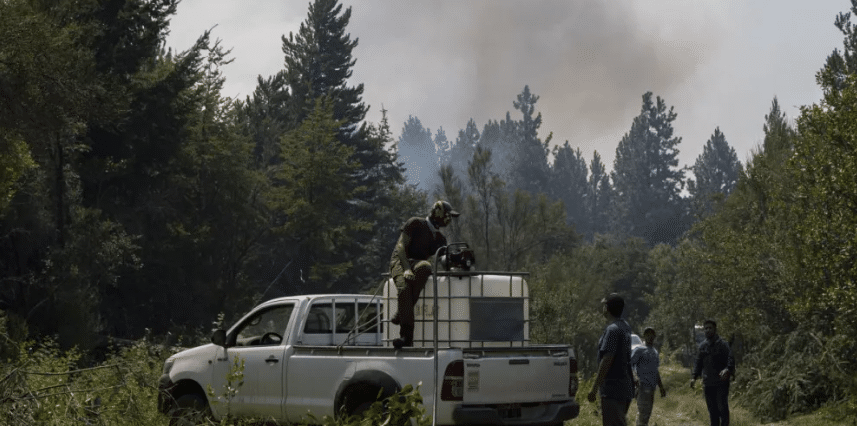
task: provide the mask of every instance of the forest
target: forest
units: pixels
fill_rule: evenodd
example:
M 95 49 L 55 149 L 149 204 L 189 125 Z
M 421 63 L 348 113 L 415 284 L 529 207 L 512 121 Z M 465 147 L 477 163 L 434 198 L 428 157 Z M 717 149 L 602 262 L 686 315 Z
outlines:
M 463 214 L 446 230 L 451 241 L 465 241 L 474 249 L 479 270 L 530 271 L 532 334 L 535 341 L 570 343 L 576 348 L 584 377 L 593 374 L 595 345 L 603 327 L 598 300 L 615 291 L 627 299 L 626 316 L 636 331 L 649 324 L 659 330 L 662 356 L 681 358 L 691 351 L 694 326 L 711 317 L 718 320 L 721 335 L 731 341 L 740 365 L 735 387 L 745 404 L 763 418 L 778 419 L 835 405 L 847 416 L 857 415 L 857 204 L 857 29 L 850 19 L 857 3 L 831 23 L 843 32 L 843 47 L 831 52 L 815 76 L 824 96 L 789 121 L 775 97 L 760 123 L 765 139 L 742 164 L 720 128 L 715 128 L 692 167 L 679 167 L 680 138 L 672 129 L 679 112 L 651 91 L 640 95 L 640 110 L 619 142 L 612 167 L 604 164 L 598 152 L 584 153 L 545 134 L 536 94 L 524 83 L 505 116 L 479 126 L 472 120 L 454 136 L 426 128 L 412 115 L 394 138 L 392 122 L 367 123 L 362 84 L 350 81 L 357 42 L 347 31 L 351 11 L 336 0 L 312 0 L 299 31 L 282 36 L 283 69 L 272 76 L 259 76 L 254 93 L 242 100 L 222 96 L 223 69 L 231 60 L 229 51 L 206 31 L 186 52 L 165 49 L 165 37 L 179 0 L 0 0 L 0 163 L 0 350 L 7 379 L 39 347 L 81 369 L 113 359 L 116 342 L 157 341 L 169 346 L 192 343 L 209 334 L 213 321 L 228 324 L 260 301 L 280 296 L 313 293 L 374 292 L 386 268 L 400 225 L 410 216 L 424 216 L 433 201 L 445 198 Z

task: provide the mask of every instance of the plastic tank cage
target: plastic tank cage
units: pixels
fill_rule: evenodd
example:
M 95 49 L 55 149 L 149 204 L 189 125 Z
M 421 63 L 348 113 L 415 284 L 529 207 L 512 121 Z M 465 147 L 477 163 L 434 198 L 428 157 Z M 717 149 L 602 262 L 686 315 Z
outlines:
M 478 348 L 487 347 L 521 347 L 529 345 L 529 294 L 525 278 L 529 273 L 485 272 L 437 272 L 437 308 L 434 307 L 434 277 L 430 277 L 414 309 L 415 317 L 414 347 L 434 347 L 434 313 L 438 315 L 438 347 Z M 399 327 L 389 322 L 398 309 L 397 290 L 392 280 L 388 280 L 384 288 L 383 320 L 385 324 L 383 341 L 386 346 L 392 346 L 392 340 L 399 337 Z

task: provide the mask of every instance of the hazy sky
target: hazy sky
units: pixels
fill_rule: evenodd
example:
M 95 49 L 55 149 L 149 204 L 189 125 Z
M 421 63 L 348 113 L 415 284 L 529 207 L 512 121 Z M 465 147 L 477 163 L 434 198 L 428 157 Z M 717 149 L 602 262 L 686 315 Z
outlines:
M 378 123 L 384 105 L 396 140 L 410 114 L 433 132 L 442 127 L 451 141 L 472 117 L 481 130 L 488 119 L 501 120 L 509 110 L 513 119 L 520 118 L 512 103 L 526 85 L 540 98 L 535 107 L 543 115 L 542 138 L 553 132 L 553 142 L 580 148 L 588 162 L 596 149 L 611 170 L 617 144 L 640 111 L 643 93 L 651 91 L 676 109 L 675 134 L 683 139 L 679 146 L 681 164 L 691 166 L 718 125 L 743 162 L 762 140 L 764 119 L 775 95 L 791 120 L 799 115 L 799 107 L 818 102 L 822 96 L 814 77 L 834 48 L 841 50 L 843 37 L 834 24 L 836 14 L 850 10 L 849 0 L 650 0 L 462 1 L 452 0 L 418 1 L 343 0 L 344 7 L 352 7 L 349 35 L 360 42 L 353 52 L 356 63 L 351 83 L 364 83 L 364 102 L 371 107 L 366 120 Z M 212 35 L 232 50 L 233 63 L 225 67 L 225 96 L 247 97 L 255 88 L 257 75 L 268 77 L 284 67 L 280 36 L 295 32 L 307 16 L 309 1 L 255 0 L 182 0 L 170 26 L 169 46 L 183 52 L 207 29 L 214 27 Z

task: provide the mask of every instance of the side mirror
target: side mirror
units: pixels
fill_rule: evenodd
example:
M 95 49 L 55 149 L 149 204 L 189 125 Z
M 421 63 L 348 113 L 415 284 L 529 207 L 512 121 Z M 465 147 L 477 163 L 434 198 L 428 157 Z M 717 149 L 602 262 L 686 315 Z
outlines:
M 211 342 L 218 346 L 226 347 L 226 331 L 222 329 L 218 329 L 213 332 L 211 338 Z

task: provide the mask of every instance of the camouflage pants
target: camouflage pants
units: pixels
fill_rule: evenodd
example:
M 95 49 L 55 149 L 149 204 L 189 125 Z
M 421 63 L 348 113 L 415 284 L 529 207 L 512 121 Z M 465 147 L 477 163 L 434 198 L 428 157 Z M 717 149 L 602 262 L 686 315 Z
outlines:
M 415 262 L 411 268 L 415 275 L 414 280 L 407 280 L 404 276 L 404 269 L 398 259 L 394 259 L 391 263 L 391 275 L 398 289 L 398 311 L 395 316 L 404 328 L 409 326 L 412 332 L 415 321 L 414 316 L 414 307 L 428 279 L 431 275 L 432 266 L 430 262 L 425 260 Z

